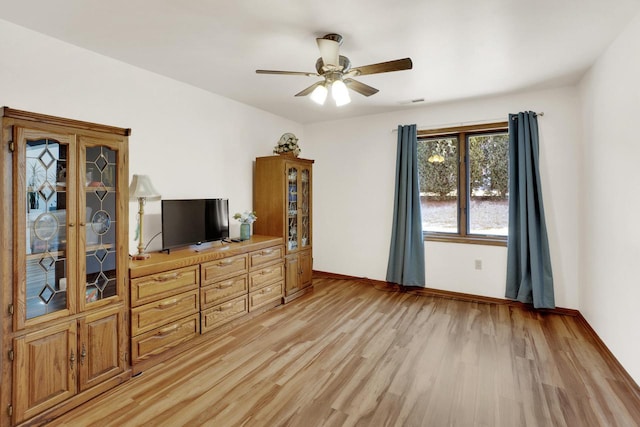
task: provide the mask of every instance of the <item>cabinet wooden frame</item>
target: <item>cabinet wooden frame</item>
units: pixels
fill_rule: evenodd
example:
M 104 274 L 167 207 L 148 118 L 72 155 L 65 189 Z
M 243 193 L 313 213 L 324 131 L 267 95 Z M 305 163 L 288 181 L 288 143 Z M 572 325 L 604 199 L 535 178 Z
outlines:
M 43 423 L 128 379 L 130 372 L 127 361 L 128 335 L 125 324 L 128 299 L 127 284 L 128 238 L 128 145 L 129 129 L 114 127 L 28 112 L 2 107 L 0 111 L 1 133 L 0 166 L 0 195 L 4 218 L 0 227 L 0 278 L 2 285 L 0 292 L 1 327 L 0 338 L 0 425 L 12 425 L 24 422 L 36 424 Z M 56 251 L 63 252 L 67 262 L 64 272 L 66 284 L 66 306 L 43 315 L 27 316 L 26 268 L 29 255 L 25 235 L 28 223 L 26 216 L 27 141 L 37 141 L 41 139 L 52 140 L 59 147 L 65 146 L 65 181 L 61 186 L 57 169 L 51 169 L 50 191 L 65 193 L 64 246 Z M 85 208 L 84 150 L 95 145 L 109 147 L 114 150 L 115 159 L 113 169 L 116 224 L 114 234 L 116 276 L 108 278 L 113 281 L 114 296 L 95 301 L 85 301 L 85 254 L 87 250 Z M 44 364 L 54 353 L 59 361 L 55 369 Z
M 31 140 L 42 139 L 51 139 L 69 147 L 67 163 L 70 170 L 75 170 L 77 166 L 77 137 L 62 129 L 58 132 L 47 129 L 40 129 L 38 124 L 16 122 L 12 127 L 12 139 L 14 143 L 13 168 L 17 173 L 13 173 L 13 213 L 14 223 L 12 240 L 17 254 L 26 254 L 27 250 L 23 232 L 29 228 L 26 219 L 26 208 L 27 204 L 26 195 L 23 190 L 26 186 L 26 162 L 22 162 L 26 155 L 26 145 L 20 142 Z M 76 287 L 79 277 L 76 269 L 68 269 L 67 274 L 69 290 L 67 294 L 67 308 L 27 320 L 26 305 L 26 266 L 27 256 L 15 256 L 14 261 L 13 294 L 15 299 L 13 317 L 17 329 L 21 330 L 39 324 L 46 324 L 56 320 L 65 318 L 76 313 L 76 296 L 79 291 Z M 77 242 L 77 227 L 68 224 L 76 224 L 77 198 L 68 198 L 67 205 L 67 218 L 66 235 L 69 242 Z M 78 256 L 78 244 L 72 244 L 67 247 L 67 259 L 75 260 Z M 78 188 L 76 180 L 69 178 L 67 191 L 71 194 L 78 194 Z
M 254 224 L 254 232 L 283 237 L 285 242 L 285 277 L 283 302 L 286 303 L 312 290 L 312 279 L 313 213 L 313 160 L 276 155 L 256 158 L 254 177 L 254 206 L 258 219 Z M 308 210 L 303 209 L 304 202 L 299 192 L 307 185 L 305 196 Z M 292 196 L 295 201 L 295 213 L 289 204 Z M 296 186 L 295 194 L 290 187 L 291 183 Z M 297 227 L 291 227 L 290 220 L 295 223 Z M 295 172 L 295 179 L 289 173 Z M 307 182 L 302 178 L 306 176 Z M 305 232 L 307 237 L 302 237 Z

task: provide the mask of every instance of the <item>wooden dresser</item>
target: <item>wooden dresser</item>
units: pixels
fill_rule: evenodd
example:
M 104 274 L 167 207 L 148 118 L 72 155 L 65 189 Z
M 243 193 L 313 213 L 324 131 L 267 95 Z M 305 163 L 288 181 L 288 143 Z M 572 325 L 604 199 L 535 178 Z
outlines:
M 214 331 L 221 331 L 223 327 L 248 318 L 249 314 L 256 314 L 281 304 L 284 293 L 284 238 L 255 235 L 248 241 L 226 244 L 216 243 L 197 251 L 192 247 L 165 253 L 153 253 L 149 259 L 131 262 L 129 267 L 131 290 L 131 363 L 135 374 L 208 338 L 207 334 Z

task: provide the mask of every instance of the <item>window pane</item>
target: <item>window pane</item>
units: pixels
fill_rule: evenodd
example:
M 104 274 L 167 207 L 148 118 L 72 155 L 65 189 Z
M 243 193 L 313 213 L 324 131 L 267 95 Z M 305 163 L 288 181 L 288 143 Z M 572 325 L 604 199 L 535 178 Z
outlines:
M 458 190 L 458 137 L 448 137 L 446 138 L 432 138 L 420 140 L 418 144 L 418 162 L 423 224 L 423 231 L 432 232 L 458 233 L 458 204 L 457 200 Z
M 508 232 L 508 133 L 497 133 L 472 136 L 468 137 L 470 198 L 468 219 L 469 225 L 469 234 L 474 234 L 507 236 Z

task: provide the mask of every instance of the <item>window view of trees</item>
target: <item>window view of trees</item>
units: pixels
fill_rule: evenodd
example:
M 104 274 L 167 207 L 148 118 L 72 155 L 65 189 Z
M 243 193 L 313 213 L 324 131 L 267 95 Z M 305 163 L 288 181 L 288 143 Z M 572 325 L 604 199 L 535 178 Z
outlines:
M 418 155 L 420 186 L 421 193 L 429 194 L 433 199 L 444 200 L 456 196 L 458 180 L 458 140 L 455 138 L 435 138 L 422 140 L 418 145 Z
M 418 156 L 418 168 L 420 187 L 423 222 L 423 231 L 438 232 L 457 233 L 458 219 L 457 215 L 458 175 L 458 140 L 456 136 L 447 138 L 432 138 L 420 140 L 417 148 Z
M 476 136 L 472 136 L 468 138 L 470 185 L 470 200 L 468 214 L 468 229 L 471 234 L 508 235 L 508 134 L 502 133 Z
M 502 130 L 491 132 L 482 131 L 470 132 L 461 131 L 447 135 L 423 137 L 419 139 L 418 150 L 418 163 L 423 221 L 423 230 L 428 233 L 450 233 L 460 236 L 477 235 L 503 237 L 507 235 L 508 227 L 508 132 Z

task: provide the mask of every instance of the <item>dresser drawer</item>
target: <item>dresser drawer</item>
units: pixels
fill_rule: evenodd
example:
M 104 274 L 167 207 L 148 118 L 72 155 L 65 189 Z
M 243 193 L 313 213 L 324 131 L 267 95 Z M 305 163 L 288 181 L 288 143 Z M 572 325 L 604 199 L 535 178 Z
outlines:
M 199 292 L 197 289 L 185 293 L 173 296 L 137 307 L 131 310 L 131 333 L 133 336 L 164 325 L 173 321 L 198 312 L 199 308 Z
M 207 285 L 216 281 L 237 275 L 248 271 L 248 254 L 243 254 L 206 263 L 201 265 L 202 285 Z
M 201 329 L 203 334 L 221 325 L 244 315 L 248 312 L 247 296 L 243 295 L 227 302 L 218 305 L 201 312 Z
M 251 252 L 249 256 L 250 256 L 250 265 L 251 269 L 257 268 L 263 265 L 282 259 L 284 250 L 282 246 L 276 246 L 257 251 Z
M 198 266 L 193 266 L 137 278 L 131 280 L 131 306 L 135 307 L 154 300 L 183 292 L 189 290 L 198 288 L 199 284 L 199 275 Z
M 283 287 L 284 281 L 279 281 L 281 282 L 274 283 L 257 290 L 249 293 L 249 312 L 254 310 L 270 303 L 280 302 L 283 295 Z
M 134 337 L 131 339 L 132 362 L 135 363 L 157 354 L 161 353 L 195 337 L 200 334 L 200 329 L 199 314 L 195 314 L 188 317 L 180 319 L 164 326 Z
M 253 271 L 249 274 L 249 290 L 253 291 L 266 285 L 272 283 L 279 281 L 284 279 L 284 265 L 281 263 L 265 267 L 259 270 Z
M 248 288 L 248 281 L 246 273 L 242 275 L 211 284 L 200 289 L 200 296 L 201 308 L 204 309 L 242 295 L 246 295 Z

